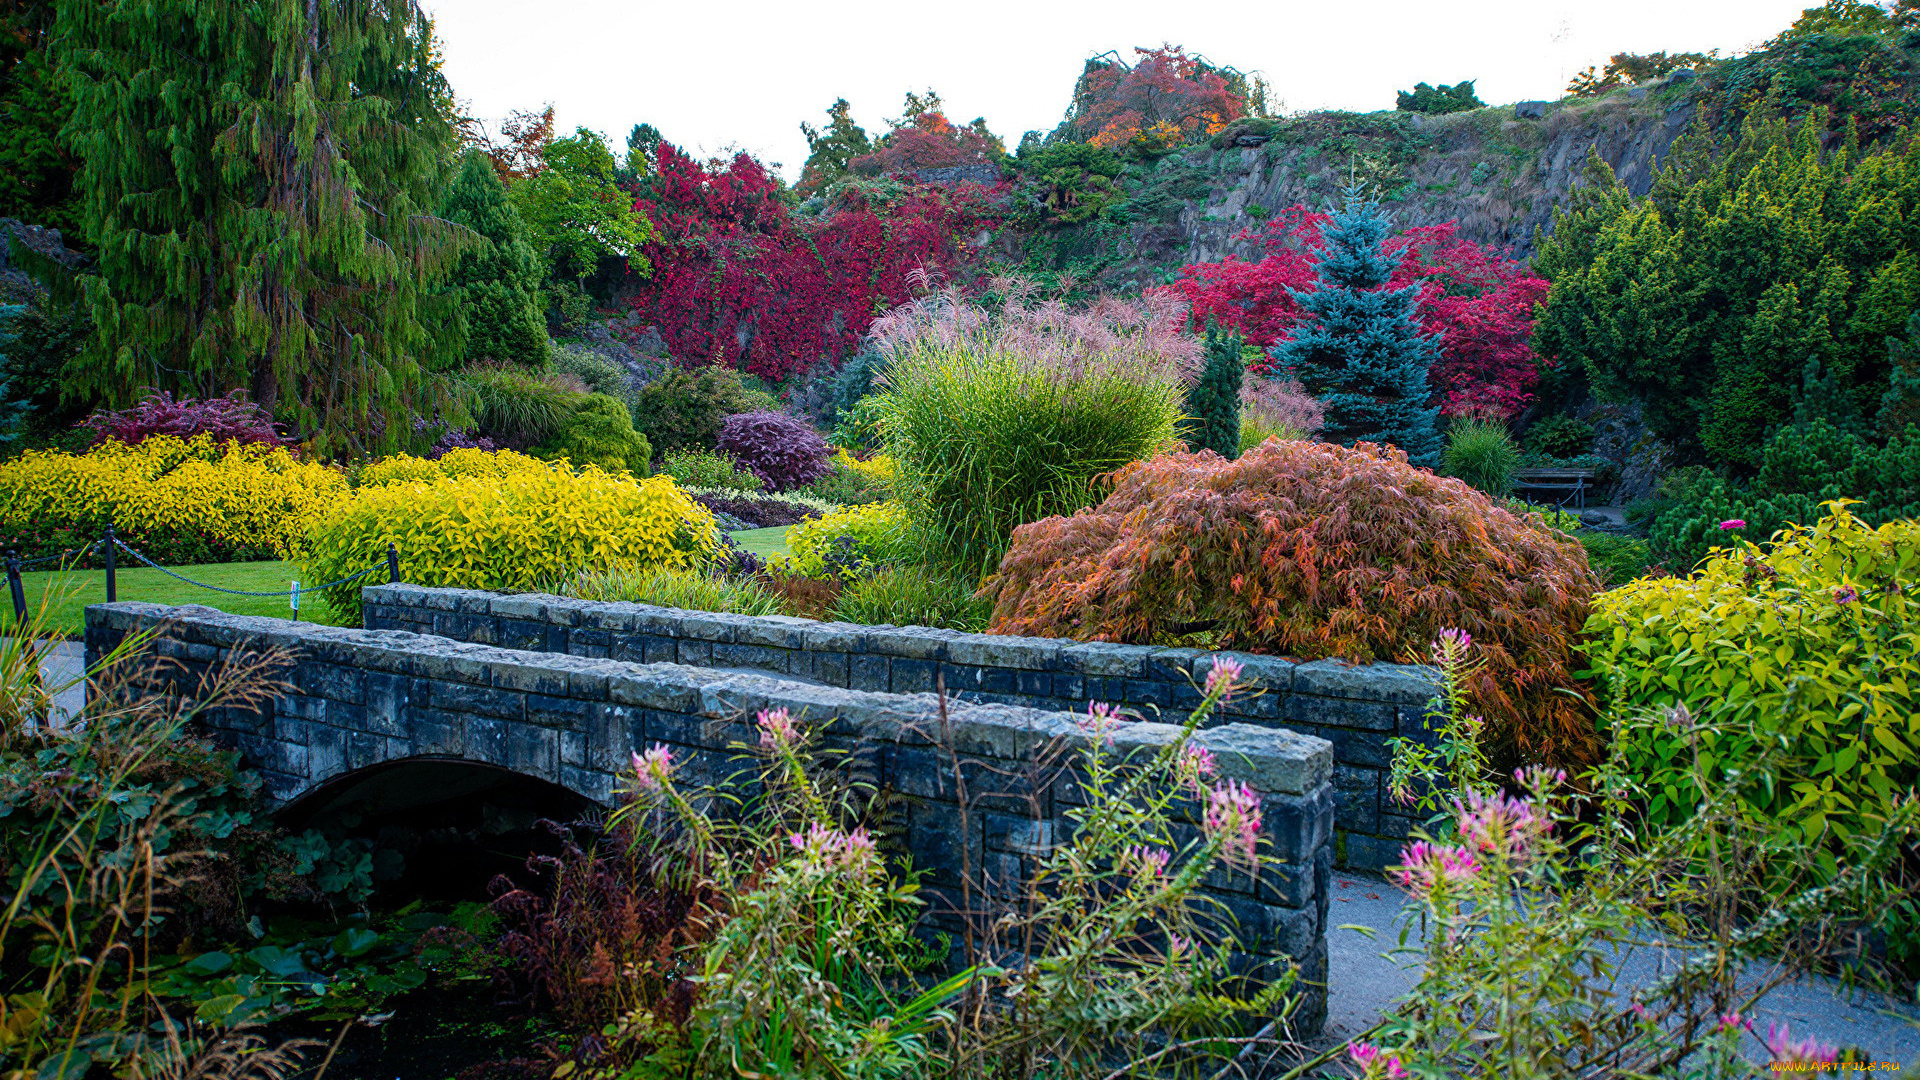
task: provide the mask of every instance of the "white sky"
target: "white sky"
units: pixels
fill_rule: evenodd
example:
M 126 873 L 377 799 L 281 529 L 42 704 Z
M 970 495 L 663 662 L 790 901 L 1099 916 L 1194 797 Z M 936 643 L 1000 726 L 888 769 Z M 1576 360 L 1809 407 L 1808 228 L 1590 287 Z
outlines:
M 580 124 L 606 133 L 617 153 L 634 122 L 653 122 L 668 140 L 705 157 L 738 147 L 796 177 L 806 153 L 800 122 L 824 123 L 824 110 L 837 96 L 850 99 L 855 119 L 876 134 L 898 113 L 906 90 L 938 90 L 956 122 L 982 115 L 1012 150 L 1026 129 L 1049 130 L 1060 121 L 1082 62 L 1095 53 L 1173 42 L 1221 64 L 1264 73 L 1289 111 L 1328 107 L 1365 110 L 1393 107 L 1395 90 L 1472 78 L 1488 103 L 1556 97 L 1574 73 L 1618 51 L 1745 51 L 1787 26 L 1812 0 L 1211 0 L 959 0 L 824 0 L 675 0 L 423 0 L 437 24 L 455 93 L 485 120 L 552 103 L 563 132 Z

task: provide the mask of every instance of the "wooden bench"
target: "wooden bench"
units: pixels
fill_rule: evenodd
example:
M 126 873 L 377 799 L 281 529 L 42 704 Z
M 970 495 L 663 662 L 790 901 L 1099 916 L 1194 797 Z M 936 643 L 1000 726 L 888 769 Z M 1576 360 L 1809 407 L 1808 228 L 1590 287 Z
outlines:
M 1572 501 L 1578 509 L 1584 509 L 1586 494 L 1595 487 L 1596 472 L 1589 469 L 1565 468 L 1532 468 L 1517 470 L 1513 476 L 1513 488 L 1516 493 L 1531 491 L 1562 493 L 1555 501 L 1555 505 L 1563 509 Z

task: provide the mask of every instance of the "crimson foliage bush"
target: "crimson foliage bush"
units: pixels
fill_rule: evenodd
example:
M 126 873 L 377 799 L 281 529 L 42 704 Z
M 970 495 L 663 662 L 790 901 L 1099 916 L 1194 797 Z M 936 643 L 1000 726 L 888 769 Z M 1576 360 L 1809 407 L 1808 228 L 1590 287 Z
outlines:
M 717 441 L 718 449 L 764 481 L 769 492 L 787 491 L 821 478 L 832 470 L 828 462 L 831 451 L 823 436 L 810 425 L 796 418 L 772 411 L 756 411 L 729 416 L 723 421 Z
M 112 439 L 132 446 L 156 435 L 170 435 L 186 440 L 203 433 L 211 435 L 216 442 L 235 441 L 278 447 L 292 444 L 275 431 L 271 415 L 262 407 L 245 399 L 244 392 L 236 389 L 224 397 L 200 399 L 186 398 L 176 400 L 169 392 L 157 391 L 125 410 L 95 412 L 79 425 L 95 431 L 94 446 Z
M 1573 649 L 1599 586 L 1580 544 L 1531 516 L 1521 517 L 1461 482 L 1412 467 L 1398 449 L 1274 440 L 1252 448 L 1233 462 L 1208 452 L 1167 454 L 1120 469 L 1112 492 L 1098 507 L 1021 526 L 986 591 L 996 601 L 991 632 L 1139 643 L 1174 640 L 1197 625 L 1213 629 L 1219 647 L 1307 659 L 1342 658 L 1355 662 L 1417 660 L 1443 628 L 1467 630 L 1484 662 L 1468 678 L 1469 702 L 1490 722 L 1486 733 L 1496 757 L 1574 762 L 1589 759 L 1596 748 L 1588 692 L 1572 678 Z

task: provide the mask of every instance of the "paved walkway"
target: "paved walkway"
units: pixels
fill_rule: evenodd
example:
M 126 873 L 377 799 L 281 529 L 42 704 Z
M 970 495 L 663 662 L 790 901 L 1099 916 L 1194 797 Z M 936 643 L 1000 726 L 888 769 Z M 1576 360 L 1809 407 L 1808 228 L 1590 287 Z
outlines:
M 42 656 L 41 672 L 44 685 L 62 685 L 79 680 L 84 668 L 84 648 L 80 642 L 61 639 L 43 639 L 39 644 Z M 84 706 L 84 685 L 77 684 L 55 696 L 53 721 L 57 724 L 78 713 Z
M 1374 1025 L 1393 1002 L 1415 984 L 1417 956 L 1382 957 L 1398 945 L 1398 917 L 1408 901 L 1406 894 L 1382 877 L 1357 873 L 1335 872 L 1329 916 L 1329 1020 L 1322 1046 L 1350 1038 Z M 1797 1039 L 1811 1034 L 1830 1044 L 1857 1046 L 1879 1061 L 1900 1063 L 1909 1070 L 1920 1067 L 1920 1007 L 1867 991 L 1848 991 L 1827 980 L 1817 978 L 1776 988 L 1751 1014 L 1762 1033 L 1770 1022 L 1789 1023 Z M 1678 954 L 1634 956 L 1623 965 L 1622 985 L 1637 986 L 1651 982 Z M 1757 1063 L 1766 1061 L 1766 1054 L 1754 1039 L 1747 1046 Z M 1377 931 L 1373 937 L 1341 926 L 1368 926 Z M 1416 929 L 1408 944 L 1416 947 L 1421 939 Z

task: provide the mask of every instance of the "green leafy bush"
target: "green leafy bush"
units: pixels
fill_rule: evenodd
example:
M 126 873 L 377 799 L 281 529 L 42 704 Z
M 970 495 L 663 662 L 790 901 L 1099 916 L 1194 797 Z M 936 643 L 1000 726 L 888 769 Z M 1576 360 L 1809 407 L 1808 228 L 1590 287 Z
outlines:
M 886 567 L 868 577 L 847 584 L 828 611 L 831 620 L 871 625 L 925 626 L 976 633 L 985 631 L 991 618 L 992 603 L 976 595 L 976 583 L 923 566 Z
M 577 378 L 586 385 L 591 392 L 607 395 L 628 403 L 636 396 L 631 373 L 616 361 L 590 349 L 577 345 L 569 344 L 554 347 L 549 367 L 555 372 Z
M 845 506 L 861 505 L 889 500 L 895 497 L 898 474 L 897 462 L 889 455 L 876 455 L 867 459 L 856 459 L 843 448 L 829 462 L 832 470 L 826 475 L 796 490 L 826 501 Z
M 585 395 L 575 404 L 571 415 L 554 434 L 533 449 L 535 455 L 554 460 L 566 460 L 577 466 L 592 465 L 608 472 L 630 472 L 638 476 L 648 476 L 652 451 L 647 439 L 635 431 L 627 407 L 615 398 L 598 393 Z
M 636 427 L 656 450 L 712 449 L 726 416 L 758 410 L 778 410 L 780 404 L 768 393 L 748 388 L 737 371 L 723 366 L 708 365 L 689 368 L 676 367 L 640 391 L 632 405 Z
M 668 567 L 643 568 L 587 571 L 573 578 L 559 589 L 560 594 L 588 600 L 635 602 L 685 610 L 723 612 L 746 615 L 783 615 L 781 599 L 751 579 L 733 579 L 696 569 Z
M 1586 652 L 1613 716 L 1636 709 L 1684 707 L 1686 725 L 1617 732 L 1615 739 L 1625 769 L 1644 778 L 1652 797 L 1643 810 L 1648 824 L 1667 828 L 1685 820 L 1711 789 L 1729 785 L 1787 829 L 1840 842 L 1869 831 L 1920 783 L 1920 521 L 1901 521 L 1874 528 L 1832 502 L 1827 515 L 1804 529 L 1782 534 L 1768 550 L 1749 546 L 1716 554 L 1688 578 L 1643 579 L 1598 597 L 1587 629 Z M 1674 766 L 1686 740 L 1697 737 L 1709 770 L 1699 782 Z M 1747 767 L 1761 755 L 1784 752 L 1781 782 L 1768 782 Z M 1830 877 L 1837 869 L 1829 849 L 1821 854 Z
M 757 492 L 764 490 L 764 483 L 760 477 L 739 467 L 732 459 L 707 450 L 687 449 L 667 452 L 660 473 L 671 477 L 683 487 L 734 491 Z
M 1520 465 L 1520 453 L 1503 423 L 1485 420 L 1459 420 L 1452 425 L 1441 459 L 1441 474 L 1462 479 L 1474 488 L 1497 498 L 1505 496 L 1512 491 L 1513 473 Z
M 1565 458 L 1587 453 L 1592 447 L 1595 431 L 1593 424 L 1565 414 L 1555 414 L 1535 422 L 1527 431 L 1522 444 L 1527 451 L 1550 457 Z
M 1466 80 L 1456 84 L 1435 86 L 1425 82 L 1418 83 L 1412 92 L 1398 91 L 1396 110 L 1433 115 L 1442 115 L 1486 107 L 1477 96 L 1474 80 Z
M 1587 551 L 1589 565 L 1603 585 L 1609 588 L 1616 587 L 1641 576 L 1647 572 L 1652 562 L 1649 547 L 1644 539 L 1580 527 L 1573 535 Z

